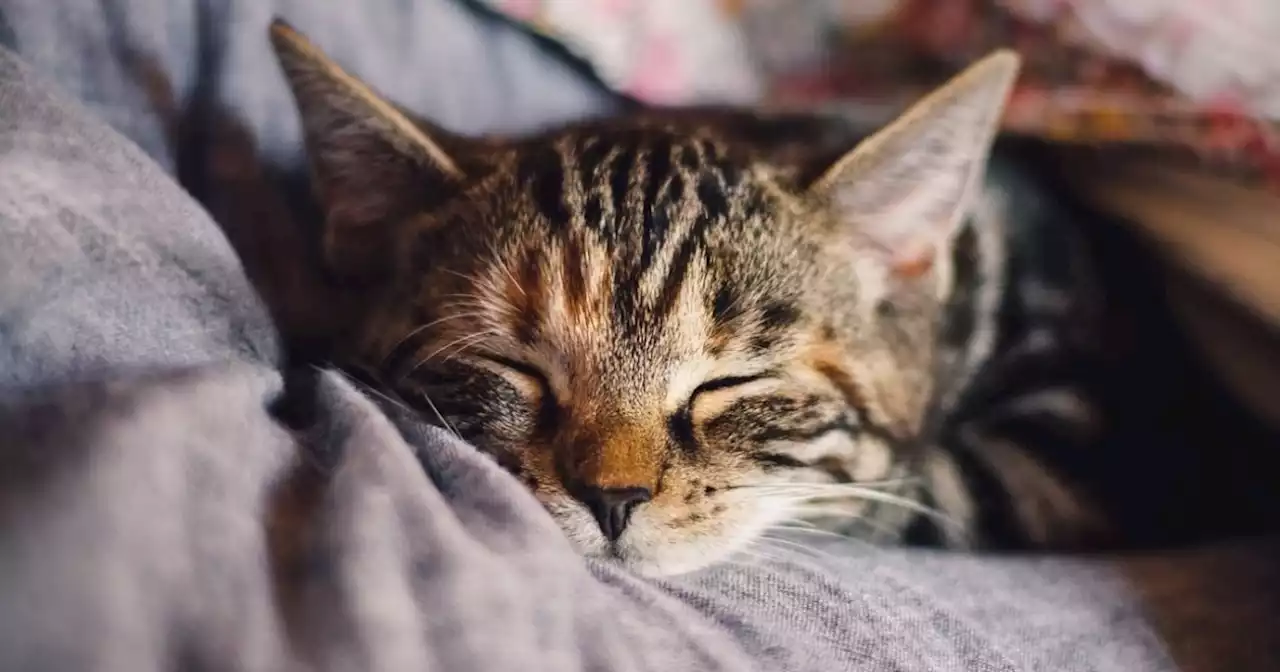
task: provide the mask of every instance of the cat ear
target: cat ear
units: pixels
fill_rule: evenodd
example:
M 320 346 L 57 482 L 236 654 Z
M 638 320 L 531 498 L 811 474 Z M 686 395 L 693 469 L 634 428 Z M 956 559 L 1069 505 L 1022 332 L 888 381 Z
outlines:
M 870 137 L 835 162 L 809 189 L 833 209 L 840 224 L 856 236 L 860 258 L 872 258 L 888 275 L 907 278 L 923 275 L 950 245 L 981 182 L 987 160 L 1010 89 L 1017 76 L 1020 60 L 1013 52 L 1003 50 L 986 57 L 919 102 L 884 129 Z
M 390 243 L 388 227 L 398 218 L 456 188 L 464 178 L 461 167 L 438 140 L 445 139 L 456 145 L 457 140 L 414 120 L 343 69 L 284 21 L 276 19 L 270 27 L 271 41 L 291 89 L 299 111 L 316 194 L 325 213 L 324 249 L 327 261 L 342 271 L 357 273 L 366 268 L 384 266 Z

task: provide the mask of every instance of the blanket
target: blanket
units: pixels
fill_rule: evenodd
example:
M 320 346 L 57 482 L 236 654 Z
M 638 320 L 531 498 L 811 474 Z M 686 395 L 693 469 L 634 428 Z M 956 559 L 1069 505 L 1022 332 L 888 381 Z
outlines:
M 533 0 L 483 0 L 488 6 L 564 43 L 596 67 L 610 84 L 642 100 L 663 104 L 699 101 L 749 101 L 788 107 L 826 105 L 879 123 L 893 116 L 902 106 L 987 52 L 999 47 L 1016 49 L 1025 59 L 1024 70 L 1006 113 L 1006 130 L 1064 143 L 1098 145 L 1112 152 L 1147 152 L 1280 188 L 1280 56 L 1270 37 L 1280 31 L 1280 5 L 1267 0 L 755 0 L 583 0 L 571 3 Z

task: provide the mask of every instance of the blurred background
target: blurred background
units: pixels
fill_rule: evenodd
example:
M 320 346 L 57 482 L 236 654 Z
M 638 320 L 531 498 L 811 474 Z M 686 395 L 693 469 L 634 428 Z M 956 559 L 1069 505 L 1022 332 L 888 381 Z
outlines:
M 1064 142 L 1118 144 L 1192 154 L 1223 169 L 1280 185 L 1280 159 L 1276 122 L 1280 120 L 1280 46 L 1270 36 L 1280 34 L 1280 3 L 1262 0 L 794 0 L 483 0 L 487 6 L 563 43 L 586 60 L 609 85 L 647 102 L 678 104 L 711 100 L 766 103 L 781 106 L 830 106 L 878 123 L 965 65 L 998 47 L 1014 48 L 1024 58 L 1024 71 L 1006 117 L 1007 130 Z

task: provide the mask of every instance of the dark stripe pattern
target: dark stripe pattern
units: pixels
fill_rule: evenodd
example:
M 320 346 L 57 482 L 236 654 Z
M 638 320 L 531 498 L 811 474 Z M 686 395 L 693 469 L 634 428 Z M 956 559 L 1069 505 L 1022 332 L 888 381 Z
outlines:
M 744 233 L 767 221 L 771 205 L 762 186 L 748 178 L 748 160 L 712 139 L 655 128 L 623 128 L 535 144 L 520 155 L 515 179 L 528 193 L 539 218 L 547 223 L 550 234 L 571 244 L 584 233 L 611 250 L 615 257 L 612 288 L 612 319 L 639 337 L 652 333 L 665 321 L 677 303 L 693 269 L 700 261 L 705 269 L 717 266 L 708 242 L 713 232 L 727 233 L 726 226 Z M 743 277 L 723 278 L 713 300 L 712 316 L 719 325 L 728 326 L 754 307 L 759 328 L 752 345 L 759 350 L 768 349 L 800 318 L 797 307 L 781 296 L 762 306 L 743 305 Z M 665 274 L 656 296 L 645 298 L 638 293 L 641 280 L 659 264 L 665 264 Z

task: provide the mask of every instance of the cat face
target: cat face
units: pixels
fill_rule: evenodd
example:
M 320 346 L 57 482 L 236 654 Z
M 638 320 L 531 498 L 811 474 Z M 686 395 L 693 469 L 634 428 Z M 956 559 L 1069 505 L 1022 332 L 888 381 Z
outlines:
M 330 271 L 364 288 L 363 308 L 337 340 L 343 362 L 368 372 L 427 419 L 474 443 L 525 483 L 584 554 L 610 558 L 647 574 L 670 574 L 694 569 L 746 548 L 774 526 L 811 517 L 856 518 L 869 491 L 852 485 L 885 480 L 908 458 L 931 395 L 934 345 L 949 284 L 949 244 L 980 173 L 1017 60 L 1007 54 L 990 57 L 883 131 L 833 160 L 764 139 L 751 115 L 643 112 L 610 121 L 575 124 L 530 137 L 463 139 L 409 117 L 348 75 L 281 23 L 272 35 L 299 104 L 320 201 L 327 214 L 323 245 Z

